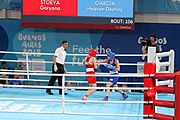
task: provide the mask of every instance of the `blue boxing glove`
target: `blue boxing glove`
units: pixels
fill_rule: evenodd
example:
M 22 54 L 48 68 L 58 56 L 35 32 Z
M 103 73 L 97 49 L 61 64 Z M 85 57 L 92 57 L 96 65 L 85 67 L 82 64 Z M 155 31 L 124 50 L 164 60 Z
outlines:
M 105 67 L 109 70 L 115 70 L 115 66 L 110 65 L 112 64 L 107 64 Z

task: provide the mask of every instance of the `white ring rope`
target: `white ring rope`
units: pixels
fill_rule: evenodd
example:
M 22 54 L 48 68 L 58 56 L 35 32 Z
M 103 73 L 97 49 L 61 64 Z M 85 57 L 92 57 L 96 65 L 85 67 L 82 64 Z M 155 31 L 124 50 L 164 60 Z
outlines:
M 138 114 L 97 114 L 97 113 L 94 115 L 98 116 L 118 116 L 131 117 L 152 117 L 152 115 L 148 115 Z M 77 114 L 74 112 L 66 112 L 66 114 L 79 115 L 93 115 L 95 114 L 93 113 L 77 113 Z
M 153 103 L 153 101 L 91 101 L 93 100 L 89 101 L 75 100 L 63 100 L 66 102 L 73 103 L 71 102 L 76 103 L 102 103 L 117 104 L 140 104 L 149 103 Z M 46 99 L 36 99 L 22 98 L 0 98 L 0 100 L 5 100 L 20 101 L 31 101 L 46 102 L 62 102 L 62 100 L 58 100 Z
M 49 80 L 33 79 L 20 79 L 6 78 L 0 78 L 0 80 L 9 80 L 22 81 L 29 81 L 42 82 L 49 82 Z M 117 82 L 117 84 L 129 84 L 136 85 L 134 84 L 138 85 L 142 84 L 143 86 L 144 82 Z M 64 82 L 77 83 L 88 83 L 88 81 L 77 81 L 67 80 Z M 99 83 L 105 84 L 108 82 L 98 81 L 96 82 Z
M 25 70 L 12 70 L 4 69 L 0 69 L 0 71 L 11 72 L 19 72 L 17 73 L 23 72 L 21 73 L 26 72 L 28 71 L 24 69 Z M 30 70 L 27 72 L 36 73 L 52 73 L 52 71 L 38 71 L 34 70 Z
M 11 75 L 28 75 L 43 76 L 73 76 L 73 77 L 77 76 L 75 77 L 79 76 L 77 77 L 84 76 L 89 76 L 104 77 L 152 77 L 155 75 L 153 74 L 149 74 L 135 73 L 119 73 L 116 75 L 110 75 L 109 73 L 103 74 L 50 74 L 36 73 L 22 73 L 18 72 L 20 73 L 8 72 L 0 72 L 0 74 Z
M 139 85 L 141 84 L 144 85 L 144 82 L 117 82 L 117 84 L 127 84 L 136 85 L 134 84 Z M 68 80 L 65 82 L 78 83 L 87 83 L 87 81 L 74 81 Z M 108 82 L 97 81 L 97 83 L 106 84 Z
M 82 89 L 80 90 L 89 89 L 100 89 L 105 90 L 103 89 L 118 90 L 148 90 L 153 88 L 151 87 L 140 87 L 142 88 L 138 87 L 123 87 L 113 88 L 109 87 L 111 88 L 103 87 L 77 87 L 71 86 L 73 87 L 67 87 L 53 86 L 42 86 L 28 85 L 6 85 L 0 84 L 0 87 L 7 87 L 22 88 L 45 88 L 43 89 L 47 88 L 60 89 Z
M 21 62 L 25 62 L 23 63 L 27 62 L 27 61 L 23 60 L 10 60 L 4 59 L 0 59 L 0 61 L 13 62 L 18 62 L 16 63 Z M 137 63 L 139 64 L 135 63 L 120 63 L 120 65 L 127 65 L 131 66 L 144 65 L 143 63 Z M 50 61 L 28 61 L 28 64 L 29 63 L 48 63 L 52 64 L 54 62 Z M 81 62 L 65 62 L 65 64 L 70 64 L 79 65 L 83 65 L 83 63 Z M 106 63 L 98 63 L 98 65 L 104 65 L 108 63 Z
M 10 70 L 4 69 L 0 69 L 0 72 L 14 72 L 21 73 L 25 73 L 28 71 L 26 70 Z M 51 73 L 52 75 L 52 71 L 39 71 L 33 70 L 29 70 L 28 73 Z M 85 72 L 67 72 L 67 74 L 85 74 Z M 106 75 L 107 73 L 98 72 L 94 73 L 97 74 Z M 138 74 L 136 73 L 132 73 L 133 74 Z M 167 72 L 167 71 L 166 70 L 166 72 Z M 119 74 L 119 73 L 118 72 L 118 74 Z M 141 72 L 141 74 L 142 74 L 142 73 Z M 130 74 L 131 74 L 131 73 L 130 73 Z
M 51 53 L 35 53 L 21 52 L 14 52 L 4 51 L 0 51 L 0 53 L 14 54 L 22 54 L 35 55 L 49 55 L 53 56 L 55 54 Z M 135 56 L 133 57 L 141 56 L 139 57 L 146 56 L 148 55 L 146 54 L 116 54 L 116 56 L 122 56 L 127 57 L 128 56 L 130 57 L 133 56 L 131 57 Z M 89 54 L 67 54 L 67 56 L 86 56 Z M 107 54 L 97 54 L 97 56 L 107 56 Z
M 60 114 L 75 115 L 86 115 L 90 116 L 94 115 L 99 116 L 117 116 L 132 117 L 151 117 L 154 115 L 150 115 L 136 114 L 99 114 L 95 113 L 97 114 L 93 113 L 83 113 L 69 112 L 44 112 L 30 111 L 18 111 L 4 110 L 0 110 L 0 112 L 13 113 L 11 112 L 16 113 L 23 113 L 38 114 Z
M 26 72 L 28 71 L 26 69 L 22 70 L 12 70 L 4 69 L 0 69 L 0 71 L 3 71 L 8 72 L 6 71 L 11 72 L 11 71 L 14 72 L 20 72 L 18 73 L 22 72 Z M 40 70 L 42 71 L 34 70 L 30 70 L 27 72 L 37 73 L 52 73 L 52 71 L 44 71 Z M 66 72 L 69 74 L 85 74 L 85 72 Z M 105 74 L 103 73 L 98 73 L 100 74 Z M 99 72 L 95 72 L 97 73 Z
M 138 57 L 147 56 L 147 54 L 117 54 L 114 56 L 119 57 Z M 79 56 L 87 56 L 89 54 L 67 54 L 67 56 L 76 56 L 74 55 Z M 97 56 L 105 57 L 108 55 L 106 54 L 98 54 L 95 56 L 99 57 Z
M 42 82 L 49 82 L 49 80 L 33 79 L 20 79 L 6 78 L 0 78 L 0 80 L 9 80 L 22 81 L 29 81 Z M 129 84 L 136 85 L 134 84 L 139 85 L 144 85 L 144 82 L 117 82 L 117 84 Z M 79 81 L 66 80 L 65 82 L 78 83 L 88 83 L 88 81 L 81 81 L 77 80 Z M 101 81 L 97 81 L 97 83 L 105 84 L 108 82 Z

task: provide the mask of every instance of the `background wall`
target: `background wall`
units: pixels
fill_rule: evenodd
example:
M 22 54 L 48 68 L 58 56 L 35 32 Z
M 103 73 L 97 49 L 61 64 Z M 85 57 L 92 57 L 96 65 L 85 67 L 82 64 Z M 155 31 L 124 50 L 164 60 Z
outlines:
M 129 54 L 131 53 L 136 54 L 141 53 L 141 45 L 137 42 L 141 38 L 147 38 L 152 34 L 156 34 L 158 38 L 158 43 L 163 51 L 167 51 L 171 49 L 174 49 L 176 53 L 176 59 L 175 68 L 180 69 L 180 63 L 176 61 L 180 60 L 179 51 L 179 41 L 180 36 L 179 31 L 180 25 L 174 24 L 164 24 L 142 23 L 136 23 L 134 31 L 121 31 L 101 30 L 97 30 L 75 29 L 52 29 L 30 28 L 24 28 L 20 27 L 20 21 L 16 20 L 0 20 L 0 31 L 1 35 L 0 39 L 1 43 L 0 46 L 0 50 L 27 52 L 36 52 L 34 53 L 42 52 L 53 53 L 56 48 L 60 45 L 62 40 L 69 40 L 69 47 L 67 51 L 69 53 L 76 53 L 80 54 L 83 53 L 87 53 L 88 49 L 93 48 L 97 48 L 98 53 L 105 54 L 110 48 L 114 52 L 118 54 Z M 141 57 L 131 59 L 122 57 L 120 58 L 121 62 L 140 62 L 142 61 Z M 35 55 L 31 56 L 30 55 L 30 59 L 52 60 L 52 56 L 44 56 Z M 82 58 L 76 56 L 76 59 L 72 57 L 68 57 L 66 61 L 82 61 Z M 24 56 L 17 55 L 13 57 L 13 59 L 24 58 Z M 129 72 L 127 68 L 122 68 L 122 72 Z M 8 55 L 1 55 L 0 58 L 8 58 Z M 78 70 L 83 70 L 81 66 Z M 134 68 L 133 71 L 136 72 L 136 68 Z M 78 68 L 70 68 L 75 70 Z

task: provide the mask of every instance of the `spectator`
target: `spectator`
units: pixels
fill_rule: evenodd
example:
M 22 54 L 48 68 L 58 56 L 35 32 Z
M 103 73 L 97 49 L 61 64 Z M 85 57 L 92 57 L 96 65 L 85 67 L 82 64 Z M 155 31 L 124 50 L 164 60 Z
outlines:
M 0 69 L 1 72 L 8 72 L 4 70 L 8 70 L 8 69 L 7 65 L 5 61 L 4 61 L 0 64 L 2 64 L 2 67 Z M 0 84 L 8 84 L 8 80 L 0 80 Z M 9 78 L 9 75 L 3 74 L 2 75 L 1 73 L 0 78 Z
M 22 80 L 16 80 L 19 79 L 24 79 L 25 78 L 24 75 L 20 75 L 16 74 L 14 75 L 14 79 L 17 79 L 15 80 L 11 80 L 10 83 L 12 85 L 21 85 L 22 84 Z M 22 62 L 18 62 L 18 65 L 15 70 L 20 70 L 18 71 L 20 72 L 16 71 L 16 73 L 18 73 L 21 72 L 21 74 L 23 69 L 24 71 L 23 63 Z

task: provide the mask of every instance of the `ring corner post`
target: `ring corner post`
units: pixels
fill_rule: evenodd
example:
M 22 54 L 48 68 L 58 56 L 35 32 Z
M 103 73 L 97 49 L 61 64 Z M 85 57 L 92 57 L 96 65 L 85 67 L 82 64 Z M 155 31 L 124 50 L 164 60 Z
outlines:
M 144 113 L 142 114 L 149 116 L 145 118 L 153 118 L 148 115 L 153 115 L 155 112 L 155 108 L 153 104 L 151 103 L 145 103 L 144 106 Z M 155 74 L 156 72 L 156 64 L 154 63 L 145 63 L 144 68 L 144 74 Z M 150 78 L 144 78 L 144 87 L 147 88 L 147 87 L 150 88 L 155 86 L 156 84 L 156 82 L 154 78 L 152 77 L 148 77 Z M 144 101 L 154 101 L 155 99 L 155 97 L 149 97 L 147 94 L 147 90 L 144 90 Z
M 175 91 L 175 110 L 174 115 L 175 113 L 174 117 L 175 115 L 174 120 L 180 120 L 180 113 L 179 115 L 180 111 L 180 72 L 177 72 L 176 77 L 175 81 L 176 79 Z

